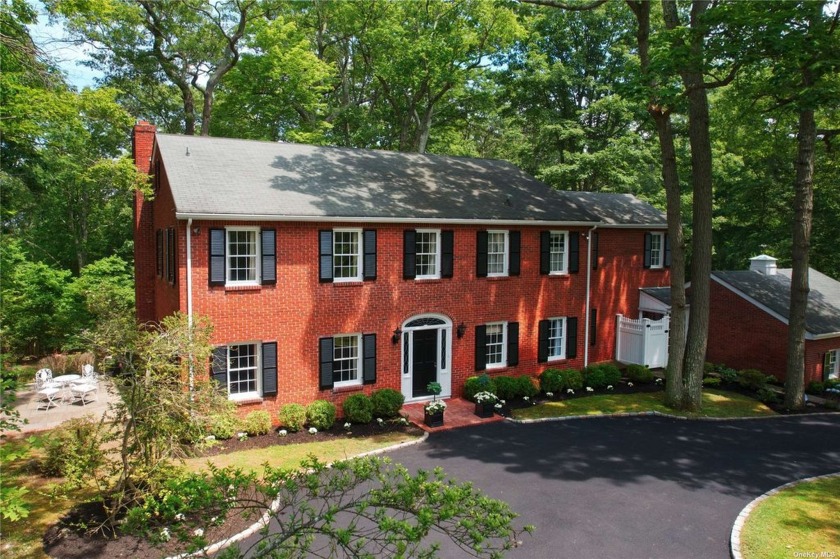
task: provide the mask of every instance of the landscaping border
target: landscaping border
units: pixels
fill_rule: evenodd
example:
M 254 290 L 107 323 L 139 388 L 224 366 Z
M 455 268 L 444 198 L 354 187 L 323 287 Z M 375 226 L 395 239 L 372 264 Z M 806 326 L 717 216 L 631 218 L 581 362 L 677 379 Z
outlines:
M 747 506 L 743 508 L 736 518 L 731 532 L 730 541 L 730 554 L 733 559 L 744 559 L 741 550 L 741 532 L 749 516 L 759 503 L 785 489 L 807 482 L 836 477 L 840 477 L 840 472 L 831 474 L 827 474 L 795 480 L 775 488 L 765 493 L 751 501 Z
M 611 418 L 638 417 L 660 417 L 678 420 L 719 422 L 717 421 L 746 421 L 775 419 L 797 417 L 837 416 L 840 412 L 820 412 L 805 414 L 795 414 L 785 415 L 779 414 L 763 416 L 749 417 L 690 417 L 673 415 L 657 411 L 646 411 L 644 412 L 628 412 L 582 415 L 565 416 L 527 419 L 518 419 L 510 417 L 505 417 L 509 421 L 524 424 L 535 423 L 584 419 Z
M 277 499 L 269 505 L 269 509 L 254 523 L 243 531 L 236 534 L 226 539 L 210 545 L 198 551 L 191 553 L 184 553 L 179 555 L 167 557 L 166 559 L 186 559 L 192 557 L 199 557 L 212 555 L 231 545 L 251 536 L 263 528 L 269 523 L 273 513 L 279 504 Z M 424 433 L 417 439 L 396 444 L 358 454 L 349 458 L 350 459 L 381 454 L 402 448 L 419 444 L 425 441 L 429 435 L 428 431 Z M 328 468 L 333 463 L 328 463 Z

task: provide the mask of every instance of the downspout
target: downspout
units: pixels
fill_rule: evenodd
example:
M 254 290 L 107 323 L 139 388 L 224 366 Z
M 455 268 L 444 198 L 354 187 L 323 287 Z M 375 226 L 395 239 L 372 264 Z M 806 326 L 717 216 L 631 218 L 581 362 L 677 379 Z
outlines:
M 192 336 L 193 317 L 192 298 L 192 272 L 191 249 L 191 233 L 192 217 L 187 220 L 186 237 L 186 269 L 187 301 L 188 331 L 191 340 Z M 189 375 L 189 389 L 192 394 L 194 388 L 194 369 L 193 360 L 190 358 Z
M 588 367 L 589 359 L 590 318 L 591 314 L 590 310 L 591 304 L 591 273 L 592 267 L 591 263 L 592 253 L 591 249 L 592 239 L 592 234 L 598 226 L 596 225 L 591 228 L 587 234 L 587 261 L 586 284 L 585 307 L 585 332 L 584 339 L 585 343 L 584 352 L 584 367 Z

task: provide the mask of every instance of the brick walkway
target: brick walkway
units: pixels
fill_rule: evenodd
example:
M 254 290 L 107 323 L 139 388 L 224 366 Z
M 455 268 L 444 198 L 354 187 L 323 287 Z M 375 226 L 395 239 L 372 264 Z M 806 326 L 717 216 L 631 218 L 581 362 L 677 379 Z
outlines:
M 449 430 L 467 426 L 503 421 L 505 418 L 497 414 L 490 418 L 481 418 L 474 414 L 475 404 L 464 399 L 460 398 L 451 398 L 445 400 L 447 405 L 444 415 L 444 425 L 440 427 L 430 428 L 424 424 L 424 411 L 422 402 L 403 405 L 403 412 L 407 413 L 410 421 L 414 423 L 427 432 L 437 432 Z

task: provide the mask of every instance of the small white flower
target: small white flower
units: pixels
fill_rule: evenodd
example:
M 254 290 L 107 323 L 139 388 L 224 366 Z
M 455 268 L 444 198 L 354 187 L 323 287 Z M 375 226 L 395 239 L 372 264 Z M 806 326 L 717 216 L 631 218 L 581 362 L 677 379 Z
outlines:
M 523 398 L 526 402 L 530 400 L 531 399 L 527 396 L 524 396 Z
M 607 388 L 609 390 L 613 390 L 613 385 L 608 385 Z
M 656 381 L 657 385 L 658 384 L 662 382 L 662 378 L 657 378 Z
M 212 523 L 210 524 L 215 524 L 219 518 L 214 516 L 215 517 L 212 517 L 210 521 Z
M 181 521 L 185 520 L 185 515 L 182 513 L 177 513 L 174 518 L 175 520 L 180 522 Z
M 504 405 L 506 402 L 505 400 L 500 400 L 500 403 Z
M 401 425 L 403 425 L 405 426 L 409 425 L 409 420 L 405 417 L 401 417 L 400 420 Z
M 502 409 L 503 407 L 504 406 L 500 403 L 497 403 L 493 406 L 497 409 Z
M 169 530 L 167 527 L 166 527 L 161 530 L 160 535 L 161 540 L 166 542 L 170 541 L 171 537 Z
M 377 421 L 380 426 L 384 424 L 384 420 L 381 418 L 377 418 Z
M 193 535 L 197 537 L 202 537 L 204 534 L 204 530 L 201 528 L 197 528 L 193 531 Z
M 574 394 L 575 392 L 572 388 L 568 388 L 570 389 L 567 389 L 567 394 Z
M 209 435 L 205 437 L 205 441 L 210 442 L 217 440 L 215 439 L 217 438 L 213 435 Z
M 628 382 L 627 385 L 628 387 L 632 387 L 633 385 L 633 383 L 632 382 Z
M 313 427 L 310 427 L 308 431 L 311 435 L 317 434 L 318 431 L 317 428 Z
M 553 392 L 546 392 L 546 396 L 551 397 L 555 396 L 554 395 Z
M 588 392 L 594 392 L 594 389 L 592 387 L 588 386 L 586 388 L 587 393 Z
M 343 426 L 344 428 L 349 430 L 351 428 L 352 424 L 349 422 L 345 422 L 345 424 Z
M 283 429 L 278 432 L 279 436 L 285 437 L 286 435 L 287 437 L 288 431 L 285 429 Z

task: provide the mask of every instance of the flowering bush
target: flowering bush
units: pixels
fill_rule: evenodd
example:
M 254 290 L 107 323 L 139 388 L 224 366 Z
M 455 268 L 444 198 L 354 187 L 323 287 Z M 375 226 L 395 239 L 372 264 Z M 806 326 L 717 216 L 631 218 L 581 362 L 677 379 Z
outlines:
M 493 404 L 498 401 L 498 397 L 494 394 L 490 392 L 485 391 L 481 391 L 474 395 L 475 402 L 481 404 Z
M 316 435 L 318 431 L 316 427 L 310 427 L 308 431 L 310 435 L 311 434 L 314 435 L 315 433 Z
M 607 390 L 613 390 L 613 385 L 608 385 L 607 388 Z
M 427 413 L 432 414 L 442 413 L 446 408 L 446 403 L 441 400 L 436 400 L 428 403 L 424 407 L 424 409 Z
M 571 395 L 575 394 L 575 392 L 572 388 L 570 388 L 566 390 L 567 394 L 573 394 Z
M 278 433 L 278 435 L 283 437 L 287 436 L 288 432 L 286 429 L 281 429 Z
M 594 392 L 594 389 L 592 387 L 588 386 L 586 388 L 587 393 L 588 392 Z

